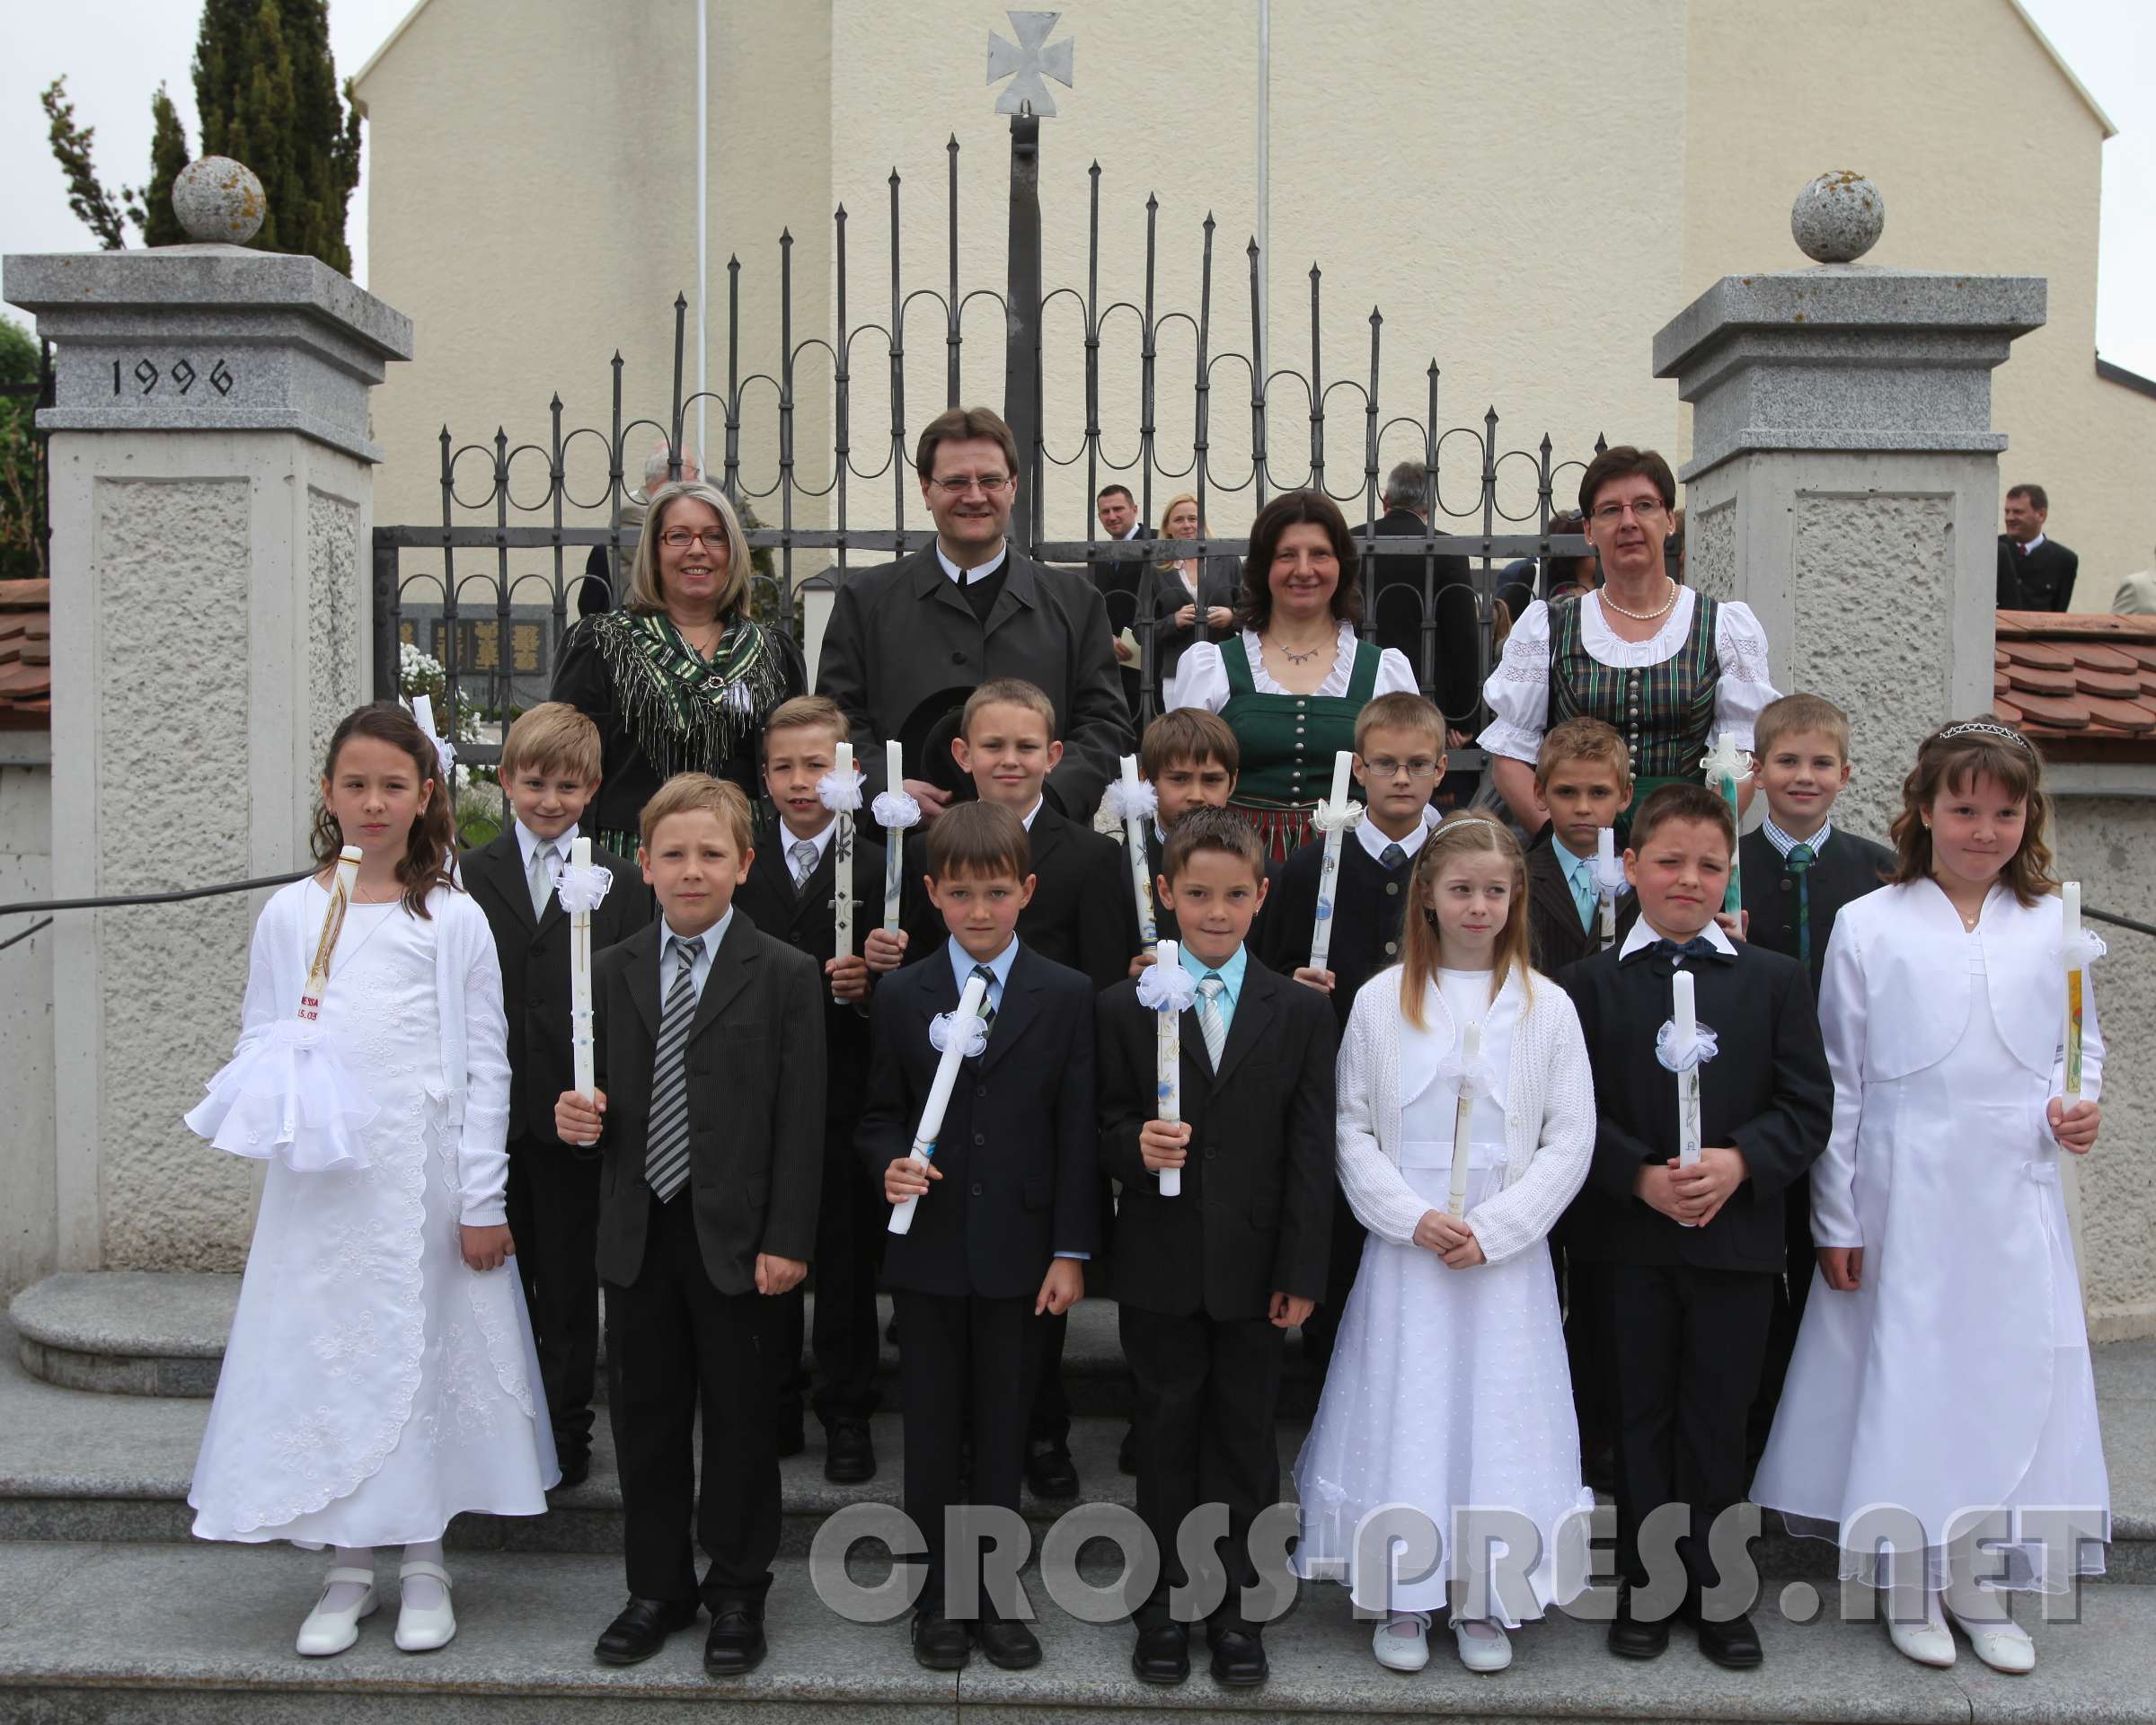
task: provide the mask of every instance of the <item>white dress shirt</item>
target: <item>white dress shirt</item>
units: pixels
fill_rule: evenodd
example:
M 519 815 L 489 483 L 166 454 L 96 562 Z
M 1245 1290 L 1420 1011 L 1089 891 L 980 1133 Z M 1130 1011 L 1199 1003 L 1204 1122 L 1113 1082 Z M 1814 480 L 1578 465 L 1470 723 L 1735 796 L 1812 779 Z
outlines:
M 729 925 L 734 911 L 730 905 L 723 916 L 700 936 L 702 950 L 692 968 L 690 980 L 694 1001 L 699 1005 L 710 974 L 716 951 Z M 659 996 L 662 1008 L 672 982 L 676 963 L 675 947 L 687 937 L 678 935 L 662 917 L 664 931 L 659 946 Z

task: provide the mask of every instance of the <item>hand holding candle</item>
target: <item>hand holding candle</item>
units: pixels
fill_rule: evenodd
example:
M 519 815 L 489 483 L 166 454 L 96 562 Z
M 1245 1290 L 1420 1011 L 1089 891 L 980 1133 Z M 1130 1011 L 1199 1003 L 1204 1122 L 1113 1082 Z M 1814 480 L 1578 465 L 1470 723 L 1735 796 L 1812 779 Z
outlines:
M 580 836 L 572 842 L 570 863 L 558 877 L 555 894 L 571 919 L 570 969 L 573 1087 L 578 1094 L 589 1100 L 596 1090 L 592 974 L 591 916 L 614 883 L 612 872 L 591 862 L 591 840 Z
M 1601 946 L 1605 950 L 1614 943 L 1615 907 L 1617 895 L 1625 883 L 1624 866 L 1616 854 L 1613 827 L 1603 827 L 1598 830 L 1596 856 L 1594 866 L 1594 875 L 1600 899 Z
M 1138 1003 L 1156 1013 L 1156 1118 L 1169 1125 L 1180 1124 L 1180 1015 L 1196 999 L 1196 983 L 1181 962 L 1177 942 L 1164 940 L 1158 943 L 1156 963 L 1144 970 L 1137 982 Z M 1159 1194 L 1165 1198 L 1180 1196 L 1180 1168 L 1165 1168 L 1157 1172 Z
M 1679 1165 L 1692 1167 L 1699 1163 L 1701 1146 L 1701 1123 L 1699 1063 L 1692 1060 L 1679 1073 Z M 1673 1022 L 1675 1027 L 1673 1044 L 1677 1050 L 1692 1049 L 1697 1040 L 1695 979 L 1690 971 L 1680 969 L 1673 976 Z
M 1480 1063 L 1482 1025 L 1478 1022 L 1464 1025 L 1462 1033 L 1461 1069 L 1447 1208 L 1447 1214 L 1457 1218 L 1464 1216 L 1474 1087 Z
M 823 806 L 836 811 L 836 827 L 833 836 L 834 876 L 835 958 L 843 959 L 853 956 L 853 817 L 861 800 L 859 778 L 855 769 L 853 745 L 847 740 L 836 744 L 833 772 L 817 786 Z
M 2062 884 L 2063 924 L 2062 949 L 2066 970 L 2063 1079 L 2062 1101 L 2067 1110 L 2081 1101 L 2083 1048 L 2083 1012 L 2086 956 L 2083 951 L 2081 882 L 2071 880 Z
M 1751 774 L 1748 756 L 1736 746 L 1734 732 L 1721 732 L 1716 748 L 1701 761 L 1710 788 L 1719 791 L 1729 804 L 1733 823 L 1741 827 L 1740 784 Z M 1730 858 L 1729 871 L 1722 909 L 1725 914 L 1736 917 L 1741 910 L 1741 893 L 1737 857 L 1733 848 Z
M 1325 834 L 1309 968 L 1321 971 L 1327 969 L 1334 903 L 1343 841 L 1346 832 L 1359 822 L 1363 809 L 1348 801 L 1348 790 L 1353 761 L 1353 751 L 1339 751 L 1336 756 L 1330 798 L 1318 809 L 1314 822 Z
M 935 1074 L 909 1154 L 915 1160 L 925 1164 L 931 1161 L 962 1060 L 969 1050 L 974 1030 L 977 1025 L 987 983 L 977 976 L 968 978 L 946 1030 Z M 888 1231 L 897 1235 L 909 1233 L 919 1198 L 911 1196 L 894 1207 Z

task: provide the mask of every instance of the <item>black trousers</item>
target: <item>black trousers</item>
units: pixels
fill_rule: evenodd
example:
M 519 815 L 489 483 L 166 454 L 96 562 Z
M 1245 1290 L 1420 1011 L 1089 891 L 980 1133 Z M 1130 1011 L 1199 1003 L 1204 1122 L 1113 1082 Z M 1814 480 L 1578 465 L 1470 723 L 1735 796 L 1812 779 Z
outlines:
M 1321 1388 L 1330 1360 L 1337 1332 L 1359 1267 L 1366 1234 L 1336 1179 L 1325 1295 L 1301 1330 L 1303 1355 Z
M 1120 1338 L 1132 1378 L 1137 1450 L 1137 1508 L 1160 1550 L 1162 1569 L 1152 1596 L 1133 1611 L 1141 1628 L 1170 1621 L 1170 1588 L 1188 1583 L 1176 1539 L 1186 1518 L 1201 1505 L 1224 1504 L 1229 1531 L 1220 1549 L 1230 1586 L 1210 1620 L 1217 1626 L 1253 1632 L 1239 1611 L 1241 1589 L 1258 1579 L 1248 1552 L 1249 1531 L 1256 1517 L 1279 1499 L 1279 1470 L 1274 1420 L 1281 1379 L 1286 1333 L 1264 1319 L 1215 1320 L 1203 1314 L 1174 1316 L 1120 1306 Z
M 1745 1426 L 1760 1376 L 1774 1278 L 1771 1273 L 1710 1269 L 1689 1266 L 1620 1264 L 1608 1267 L 1620 1416 L 1616 1447 L 1619 1573 L 1639 1585 L 1648 1579 L 1639 1553 L 1638 1532 L 1646 1517 L 1665 1502 L 1689 1504 L 1691 1533 L 1678 1541 L 1692 1595 L 1719 1580 L 1708 1547 L 1708 1532 L 1719 1513 L 1742 1499 L 1745 1490 Z
M 599 1323 L 598 1278 L 596 1267 L 600 1160 L 580 1157 L 566 1146 L 526 1137 L 511 1141 L 508 1178 L 507 1217 L 516 1246 L 513 1261 L 526 1296 L 556 1448 L 565 1461 L 589 1453 Z
M 927 1543 L 928 1579 L 915 1608 L 943 1611 L 948 1595 L 944 1511 L 960 1502 L 1019 1509 L 1027 1423 L 1027 1391 L 1042 1327 L 1033 1317 L 1034 1295 L 1001 1298 L 934 1295 L 900 1289 L 892 1294 L 901 1337 L 900 1377 L 905 1424 L 903 1507 Z M 996 1614 L 985 1591 L 980 1595 L 982 1615 Z M 960 1452 L 970 1444 L 969 1471 Z
M 1773 1278 L 1772 1298 L 1761 1381 L 1750 1411 L 1747 1434 L 1747 1478 L 1763 1453 L 1781 1394 L 1812 1282 L 1816 1261 L 1812 1238 L 1808 1181 L 1800 1179 L 1784 1190 L 1787 1260 L 1787 1275 Z
M 1069 1317 L 1067 1314 L 1042 1314 L 1031 1321 L 1037 1333 L 1029 1340 L 1028 1445 L 1046 1443 L 1067 1448 L 1072 1415 L 1063 1371 Z M 1112 1291 L 1107 1282 L 1107 1269 L 1113 1254 L 1115 1192 L 1111 1179 L 1102 1174 L 1096 1186 L 1099 1248 L 1082 1266 L 1087 1296 L 1097 1297 Z
M 855 1120 L 848 1119 L 828 1130 L 812 1277 L 816 1299 L 812 1327 L 806 1323 L 804 1291 L 800 1287 L 781 1299 L 783 1332 L 777 1423 L 781 1430 L 799 1429 L 810 1397 L 802 1362 L 805 1339 L 812 1353 L 816 1376 L 812 1403 L 817 1420 L 827 1426 L 835 1420 L 868 1420 L 880 1403 L 877 1377 L 880 1340 L 874 1299 L 889 1210 L 879 1187 L 862 1166 L 852 1144 Z
M 666 1205 L 652 1198 L 643 1264 L 632 1285 L 607 1285 L 605 1313 L 611 1420 L 619 1457 L 629 1591 L 635 1597 L 682 1604 L 699 1597 L 714 1612 L 733 1600 L 762 1598 L 781 1538 L 781 1498 L 773 1412 L 779 1323 L 775 1303 L 755 1293 L 721 1295 L 705 1272 L 685 1188 Z M 690 1535 L 692 1522 L 709 1564 L 700 1588 L 696 1579 Z M 700 1494 L 694 1426 L 701 1409 L 702 1435 Z

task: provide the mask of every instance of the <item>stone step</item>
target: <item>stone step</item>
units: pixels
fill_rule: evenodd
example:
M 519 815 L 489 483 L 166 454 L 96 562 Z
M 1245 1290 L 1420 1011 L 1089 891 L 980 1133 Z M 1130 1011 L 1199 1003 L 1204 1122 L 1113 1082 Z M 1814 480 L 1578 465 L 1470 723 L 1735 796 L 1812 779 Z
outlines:
M 1965 1643 L 1953 1670 L 1922 1669 L 1895 1653 L 1877 1623 L 1785 1617 L 1772 1588 L 1755 1614 L 1767 1659 L 1757 1671 L 1729 1673 L 1706 1661 L 1682 1628 L 1661 1659 L 1637 1665 L 1610 1656 L 1599 1623 L 1557 1614 L 1515 1634 L 1513 1668 L 1489 1677 L 1463 1672 L 1440 1629 L 1426 1672 L 1406 1676 L 1380 1668 L 1341 1589 L 1313 1585 L 1266 1636 L 1274 1675 L 1259 1690 L 1224 1691 L 1205 1674 L 1202 1640 L 1190 1681 L 1164 1690 L 1131 1676 L 1127 1626 L 1082 1623 L 1029 1583 L 1044 1659 L 1031 1672 L 1001 1672 L 978 1657 L 959 1674 L 924 1672 L 911 1660 L 905 1622 L 850 1623 L 817 1599 L 803 1561 L 782 1561 L 767 1605 L 768 1659 L 750 1676 L 717 1683 L 701 1674 L 702 1623 L 643 1665 L 624 1669 L 597 1666 L 589 1649 L 623 1597 L 617 1561 L 605 1556 L 471 1553 L 452 1559 L 460 1633 L 447 1648 L 420 1658 L 393 1650 L 393 1570 L 384 1553 L 384 1606 L 344 1656 L 303 1661 L 290 1649 L 325 1561 L 290 1547 L 0 1543 L 0 1716 L 24 1725 L 210 1725 L 245 1720 L 272 1725 L 366 1725 L 418 1717 L 529 1725 L 633 1721 L 690 1703 L 708 1725 L 775 1717 L 888 1721 L 893 1725 L 1082 1718 L 1092 1725 L 1149 1721 L 1404 1720 L 1469 1716 L 1517 1725 L 1604 1721 L 1964 1725 L 1997 1720 L 2063 1725 L 2143 1725 L 2156 1719 L 2149 1650 L 2156 1645 L 2156 1588 L 2125 1585 L 2087 1590 L 2076 1622 L 2046 1623 L 2024 1611 L 2039 1654 L 2033 1675 L 2008 1680 L 1976 1663 Z

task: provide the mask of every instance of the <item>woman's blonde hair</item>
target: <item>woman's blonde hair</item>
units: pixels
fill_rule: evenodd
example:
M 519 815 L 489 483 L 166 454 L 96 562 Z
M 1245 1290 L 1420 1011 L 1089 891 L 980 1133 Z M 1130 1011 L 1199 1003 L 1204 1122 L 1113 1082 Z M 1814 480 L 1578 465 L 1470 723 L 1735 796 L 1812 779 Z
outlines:
M 720 489 L 701 480 L 674 482 L 653 491 L 637 547 L 624 605 L 627 610 L 657 614 L 666 609 L 658 568 L 658 541 L 673 507 L 690 499 L 708 504 L 717 514 L 727 539 L 728 559 L 724 584 L 719 595 L 719 615 L 725 618 L 747 615 L 750 605 L 751 555 L 736 509 Z
M 1165 525 L 1179 506 L 1187 502 L 1197 508 L 1197 499 L 1195 492 L 1184 491 L 1170 497 L 1162 507 L 1160 513 L 1161 525 L 1156 536 L 1170 537 Z M 1171 557 L 1162 560 L 1159 567 L 1174 568 L 1181 560 Z M 1199 524 L 1199 536 L 1204 535 L 1202 515 Z
M 1512 883 L 1507 919 L 1497 938 L 1490 988 L 1493 1001 L 1516 968 L 1525 993 L 1532 993 L 1526 877 L 1523 853 L 1510 828 L 1486 816 L 1466 810 L 1448 816 L 1428 836 L 1416 860 L 1409 884 L 1409 906 L 1402 916 L 1406 937 L 1400 997 L 1403 1016 L 1417 1029 L 1425 1028 L 1423 1000 L 1441 965 L 1440 934 L 1432 904 L 1445 869 L 1467 855 L 1496 855 L 1508 862 Z

